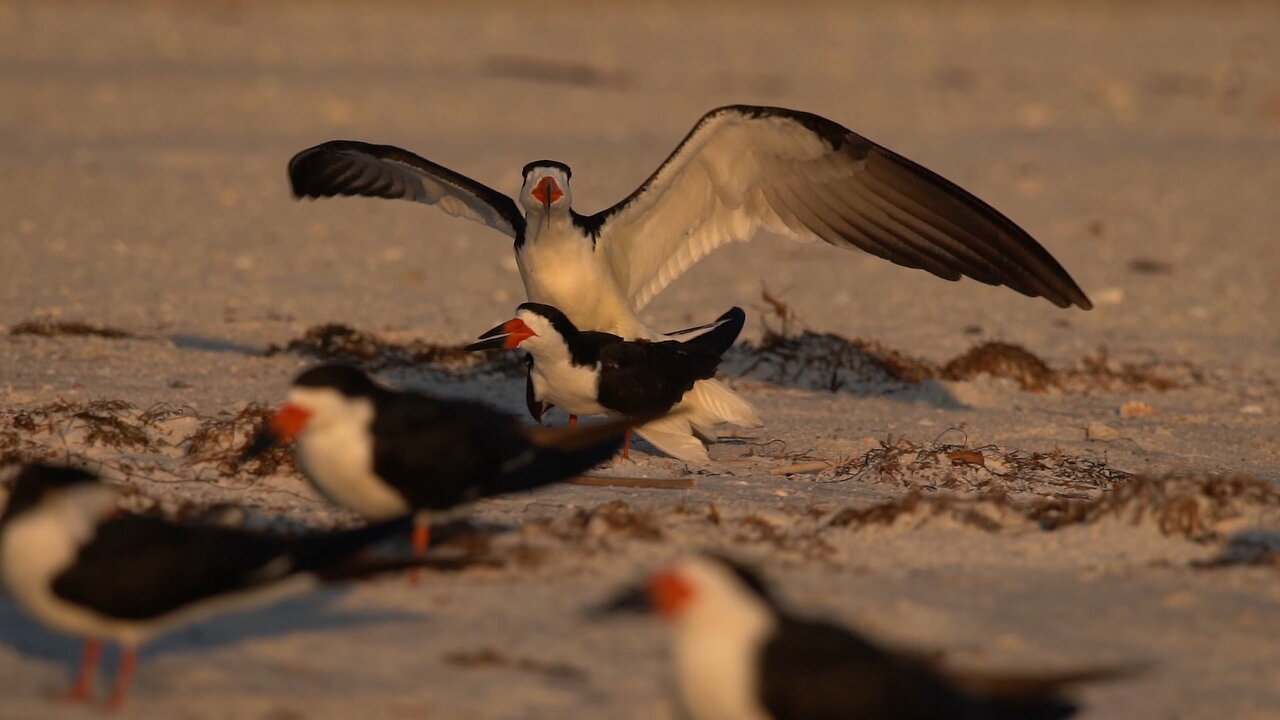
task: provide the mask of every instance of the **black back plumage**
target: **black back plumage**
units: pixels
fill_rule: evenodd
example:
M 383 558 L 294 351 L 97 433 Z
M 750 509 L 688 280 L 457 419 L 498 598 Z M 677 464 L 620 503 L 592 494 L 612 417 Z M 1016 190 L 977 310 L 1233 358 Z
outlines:
M 844 720 L 850 717 L 880 718 L 888 720 L 1061 720 L 1074 715 L 1078 707 L 1059 696 L 1060 685 L 1051 680 L 1038 684 L 1037 692 L 1006 696 L 973 694 L 960 691 L 919 658 L 891 653 L 834 624 L 782 615 L 773 636 L 764 644 L 759 674 L 762 702 L 774 720 Z
M 665 412 L 678 403 L 697 381 L 714 377 L 723 355 L 732 346 L 743 326 L 745 315 L 740 308 L 735 307 L 722 316 L 717 327 L 688 341 L 669 340 L 660 342 L 619 341 L 606 344 L 598 351 L 602 374 L 598 399 L 601 405 L 625 415 Z
M 22 468 L 13 480 L 4 510 L 0 517 L 0 526 L 12 518 L 36 506 L 47 492 L 97 482 L 96 476 L 79 468 L 32 463 Z
M 381 539 L 408 531 L 410 520 L 402 519 L 343 532 L 294 537 L 281 537 L 214 526 L 184 525 L 154 517 L 125 515 L 100 523 L 92 539 L 81 549 L 72 566 L 54 579 L 53 592 L 67 601 L 90 608 L 107 617 L 137 621 L 153 619 L 214 596 L 246 590 L 300 573 L 313 573 L 322 579 L 338 579 L 359 574 L 356 553 Z
M 643 340 L 629 341 L 611 333 L 578 330 L 558 308 L 540 303 L 523 303 L 518 310 L 535 312 L 545 318 L 565 340 L 572 364 L 589 367 L 599 363 L 601 375 L 597 401 L 605 407 L 626 416 L 657 415 L 668 412 L 699 380 L 713 378 L 723 355 L 734 343 L 745 323 L 745 312 L 736 306 L 718 318 L 712 329 L 687 341 L 673 340 L 654 342 Z
M 510 415 L 477 402 L 431 398 L 417 393 L 385 391 L 376 397 L 376 416 L 371 429 L 374 437 L 374 471 L 406 499 L 413 508 L 442 510 L 482 497 L 535 488 L 575 476 L 610 458 L 622 443 L 621 429 L 584 447 L 566 448 L 537 443 L 527 428 Z
M 763 704 L 775 720 L 845 720 L 852 716 L 900 720 L 929 720 L 966 717 L 964 700 L 930 673 L 898 660 L 854 634 L 828 623 L 784 617 L 779 618 L 777 630 L 764 646 L 759 674 Z

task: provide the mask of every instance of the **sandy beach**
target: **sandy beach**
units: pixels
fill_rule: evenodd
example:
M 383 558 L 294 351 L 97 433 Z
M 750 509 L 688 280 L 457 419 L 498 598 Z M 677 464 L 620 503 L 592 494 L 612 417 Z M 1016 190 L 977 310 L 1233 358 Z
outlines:
M 720 376 L 761 410 L 765 427 L 728 433 L 706 466 L 688 466 L 645 447 L 604 475 L 693 481 L 687 490 L 566 485 L 477 504 L 478 541 L 438 549 L 477 560 L 463 571 L 429 573 L 417 589 L 391 577 L 193 626 L 146 647 L 127 718 L 454 718 L 528 720 L 582 716 L 648 720 L 679 718 L 661 624 L 640 620 L 590 621 L 582 611 L 657 564 L 699 547 L 723 550 L 759 565 L 794 607 L 852 625 L 894 646 L 940 653 L 947 666 L 1017 672 L 1139 662 L 1149 668 L 1134 678 L 1080 688 L 1081 719 L 1280 718 L 1280 248 L 1280 42 L 1280 6 L 1264 3 L 924 3 L 498 3 L 0 2 L 0 459 L 43 458 L 88 464 L 128 490 L 131 507 L 191 518 L 225 503 L 245 508 L 244 524 L 285 528 L 351 525 L 355 517 L 322 501 L 288 462 L 236 468 L 229 460 L 298 372 L 325 355 L 364 362 L 388 382 L 443 395 L 482 398 L 523 416 L 523 378 L 502 360 L 424 360 L 426 348 L 460 346 L 510 315 L 525 296 L 507 237 L 418 204 L 367 199 L 293 200 L 284 169 L 297 150 L 338 138 L 399 145 L 513 195 L 526 161 L 554 157 L 574 167 L 575 207 L 589 213 L 618 201 L 645 179 L 707 109 L 736 102 L 782 106 L 820 113 L 935 170 L 988 201 L 1040 240 L 1096 304 L 1076 311 L 968 280 L 952 283 L 866 255 L 768 237 L 718 250 L 669 287 L 643 313 L 654 326 L 674 329 L 709 321 L 734 304 L 748 310 L 747 328 Z M 0 597 L 0 718 L 93 717 L 97 711 L 49 701 L 70 679 L 77 643 L 40 629 Z

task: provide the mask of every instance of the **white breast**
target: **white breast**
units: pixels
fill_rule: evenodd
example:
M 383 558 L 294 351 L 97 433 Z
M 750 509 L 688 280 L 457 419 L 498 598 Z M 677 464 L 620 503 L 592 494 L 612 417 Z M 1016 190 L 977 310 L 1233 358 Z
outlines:
M 738 628 L 727 629 L 723 632 L 678 632 L 675 642 L 675 664 L 681 695 L 692 720 L 771 720 L 759 700 L 758 665 L 761 639 Z
M 308 427 L 297 441 L 297 457 L 303 473 L 329 498 L 337 504 L 352 510 L 371 520 L 391 519 L 408 513 L 410 508 L 399 494 L 374 474 L 372 436 L 369 429 L 372 412 L 371 407 L 369 415 L 346 417 Z
M 555 359 L 536 357 L 532 377 L 535 397 L 552 404 L 569 414 L 578 415 L 602 414 L 610 412 L 597 402 L 599 374 L 598 365 L 594 368 L 573 365 L 565 358 Z
M 548 304 L 560 308 L 579 329 L 606 331 L 628 338 L 647 337 L 650 333 L 639 320 L 610 271 L 603 255 L 596 252 L 591 240 L 568 221 L 546 225 L 530 225 L 526 239 L 516 256 L 529 301 Z
M 137 624 L 112 619 L 62 599 L 52 592 L 53 580 L 74 563 L 82 546 L 92 538 L 97 519 L 114 508 L 114 494 L 105 486 L 87 486 L 62 493 L 62 497 L 45 499 L 42 505 L 9 521 L 0 540 L 0 565 L 5 586 L 16 603 L 40 622 L 57 631 L 75 636 L 136 643 L 142 634 Z

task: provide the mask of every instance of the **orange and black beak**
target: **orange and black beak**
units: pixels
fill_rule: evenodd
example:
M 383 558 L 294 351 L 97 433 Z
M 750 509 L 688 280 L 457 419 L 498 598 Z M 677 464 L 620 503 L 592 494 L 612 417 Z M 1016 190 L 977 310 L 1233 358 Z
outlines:
M 642 583 L 623 588 L 612 597 L 587 611 L 587 615 L 592 618 L 601 619 L 616 614 L 650 614 L 654 609 L 648 590 Z
M 590 614 L 597 617 L 617 613 L 657 613 L 668 619 L 678 616 L 686 609 L 693 595 L 693 588 L 678 573 L 671 571 L 661 571 L 650 577 L 646 584 L 627 587 L 611 599 L 591 610 Z
M 553 203 L 563 196 L 563 193 L 554 179 L 549 176 L 542 177 L 530 193 L 542 204 L 548 210 Z
M 300 433 L 312 415 L 309 411 L 295 405 L 287 404 L 273 416 L 257 434 L 241 455 L 240 462 L 245 462 L 265 452 L 277 444 L 290 441 Z
M 465 347 L 464 350 L 473 351 L 504 348 L 511 349 L 518 347 L 524 340 L 537 335 L 524 321 L 516 318 L 493 328 L 481 335 L 479 340 Z

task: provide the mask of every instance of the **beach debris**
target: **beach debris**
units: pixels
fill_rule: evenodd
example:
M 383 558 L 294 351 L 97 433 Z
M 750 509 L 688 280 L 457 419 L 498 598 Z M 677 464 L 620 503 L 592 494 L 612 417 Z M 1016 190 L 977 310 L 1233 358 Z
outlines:
M 285 353 L 293 353 L 321 360 L 329 360 L 357 364 L 371 371 L 393 368 L 426 365 L 450 373 L 485 371 L 514 377 L 525 372 L 523 353 L 508 352 L 478 353 L 465 351 L 462 346 L 441 345 L 416 339 L 400 342 L 388 340 L 374 333 L 334 323 L 310 327 L 301 337 L 289 341 L 282 345 L 271 345 L 264 353 L 269 356 Z
M 586 671 L 572 664 L 507 655 L 488 646 L 474 651 L 453 651 L 444 654 L 442 659 L 447 664 L 459 667 L 473 669 L 499 668 L 516 670 L 566 680 L 584 680 L 588 675 Z
M 944 490 L 974 490 L 984 492 L 1025 493 L 1057 497 L 1088 498 L 1129 479 L 1131 474 L 1109 467 L 1101 459 L 1071 456 L 1057 451 L 1049 453 L 1029 453 L 987 445 L 976 447 L 935 442 L 917 443 L 907 439 L 889 437 L 862 455 L 839 461 L 823 461 L 831 467 L 816 470 L 812 481 L 822 483 L 855 482 L 873 482 L 929 492 Z
M 742 343 L 727 356 L 723 371 L 762 381 L 826 392 L 852 392 L 868 395 L 900 392 L 932 380 L 969 381 L 984 376 L 1010 379 L 1022 390 L 1036 393 L 1061 392 L 1068 393 L 1162 391 L 1204 383 L 1204 371 L 1186 362 L 1114 362 L 1104 345 L 1067 368 L 1054 368 L 1023 346 L 995 341 L 982 343 L 940 365 L 887 348 L 878 342 L 845 338 L 835 334 L 806 331 L 789 337 L 767 331 L 759 344 Z
M 620 487 L 666 489 L 690 489 L 696 487 L 696 480 L 691 476 L 680 478 L 657 478 L 590 475 L 583 475 L 564 481 L 569 484 L 602 487 Z
M 113 327 L 99 326 L 77 321 L 57 321 L 45 319 L 23 321 L 10 328 L 9 333 L 12 337 L 26 335 L 47 337 L 68 336 L 90 336 L 111 339 L 122 339 L 135 337 L 133 333 Z
M 1121 405 L 1119 409 L 1119 415 L 1123 418 L 1145 417 L 1155 414 L 1154 408 L 1147 403 L 1140 401 L 1130 401 Z
M 1120 431 L 1101 421 L 1091 421 L 1086 429 L 1086 439 L 1107 442 L 1115 440 L 1121 437 Z
M 768 474 L 775 476 L 808 473 L 830 469 L 839 465 L 839 462 L 828 460 L 812 461 L 792 464 L 771 469 Z
M 915 518 L 915 527 L 941 516 L 988 531 L 1036 528 L 1047 531 L 1108 520 L 1135 525 L 1149 524 L 1164 535 L 1181 537 L 1198 543 L 1223 542 L 1237 525 L 1265 513 L 1280 514 L 1280 489 L 1262 480 L 1246 476 L 1172 475 L 1154 477 L 1138 475 L 1092 498 L 1014 496 L 1002 491 L 975 495 L 912 492 L 902 497 L 870 506 L 846 508 L 835 513 L 828 522 L 828 526 L 858 528 L 874 525 L 891 525 L 906 517 Z M 1280 534 L 1272 532 L 1238 536 L 1241 552 L 1280 552 Z M 1267 564 L 1272 561 L 1271 555 L 1261 555 Z

